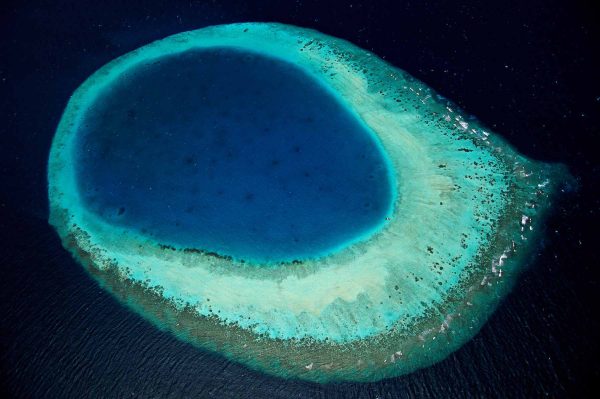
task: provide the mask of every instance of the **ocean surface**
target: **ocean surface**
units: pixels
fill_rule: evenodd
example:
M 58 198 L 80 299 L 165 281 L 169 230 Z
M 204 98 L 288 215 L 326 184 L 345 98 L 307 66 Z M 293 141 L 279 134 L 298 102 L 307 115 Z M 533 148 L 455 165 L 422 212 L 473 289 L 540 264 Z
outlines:
M 528 2 L 502 2 L 462 5 L 447 1 L 398 4 L 390 1 L 362 2 L 255 1 L 145 3 L 68 1 L 3 2 L 0 6 L 0 277 L 0 389 L 3 397 L 28 398 L 142 397 L 246 398 L 547 397 L 591 397 L 600 379 L 598 338 L 600 334 L 597 306 L 600 292 L 600 260 L 596 250 L 599 205 L 597 147 L 593 143 L 600 130 L 600 83 L 597 76 L 598 16 L 582 3 L 536 0 Z M 375 53 L 423 81 L 498 132 L 529 158 L 566 164 L 579 183 L 565 187 L 534 258 L 514 288 L 479 334 L 470 342 L 441 363 L 409 375 L 373 383 L 316 384 L 267 376 L 191 346 L 156 328 L 112 299 L 62 248 L 58 237 L 48 224 L 46 165 L 51 139 L 70 94 L 89 75 L 110 60 L 147 43 L 178 32 L 215 24 L 244 21 L 274 21 L 308 27 L 348 40 Z

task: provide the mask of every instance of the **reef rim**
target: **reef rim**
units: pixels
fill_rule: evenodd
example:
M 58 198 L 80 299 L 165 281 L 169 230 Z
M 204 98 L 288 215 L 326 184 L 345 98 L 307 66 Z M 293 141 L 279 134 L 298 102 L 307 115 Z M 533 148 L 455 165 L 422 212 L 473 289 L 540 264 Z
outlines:
M 370 381 L 407 373 L 441 360 L 473 336 L 506 293 L 529 256 L 557 185 L 569 175 L 561 166 L 537 163 L 518 155 L 506 142 L 475 121 L 467 121 L 455 107 L 414 78 L 351 44 L 314 31 L 278 24 L 251 23 L 216 26 L 171 36 L 119 57 L 96 72 L 74 93 L 64 113 L 52 145 L 48 169 L 51 222 L 67 247 L 109 291 L 160 326 L 203 348 L 214 350 L 256 369 L 285 377 L 293 377 L 322 382 L 334 380 Z M 158 61 L 161 56 L 199 47 L 230 46 L 261 52 L 296 63 L 329 88 L 376 133 L 396 172 L 414 179 L 396 179 L 398 195 L 390 223 L 372 238 L 318 261 L 284 266 L 274 270 L 258 269 L 227 259 L 160 245 L 148 238 L 107 224 L 82 208 L 72 174 L 71 143 L 81 114 L 101 89 L 137 63 Z M 249 288 L 257 292 L 250 305 L 241 303 L 239 292 L 248 295 Z M 207 284 L 196 291 L 184 279 Z

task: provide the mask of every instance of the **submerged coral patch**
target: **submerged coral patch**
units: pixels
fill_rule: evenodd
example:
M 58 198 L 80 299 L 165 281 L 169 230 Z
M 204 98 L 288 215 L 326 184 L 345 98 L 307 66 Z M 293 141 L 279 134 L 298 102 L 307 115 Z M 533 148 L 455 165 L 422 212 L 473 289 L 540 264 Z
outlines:
M 456 108 L 413 77 L 352 44 L 317 32 L 280 24 L 250 23 L 209 27 L 168 37 L 122 56 L 98 70 L 77 89 L 66 108 L 53 141 L 48 170 L 51 219 L 64 244 L 103 286 L 140 314 L 187 341 L 266 373 L 321 382 L 335 380 L 369 381 L 405 374 L 440 360 L 469 340 L 486 320 L 526 262 L 558 182 L 567 174 L 561 167 L 530 161 L 473 119 L 466 120 Z M 217 81 L 241 88 L 226 92 L 209 86 Z M 270 80 L 250 71 L 269 71 Z M 273 63 L 287 67 L 282 76 Z M 158 81 L 164 90 L 154 91 Z

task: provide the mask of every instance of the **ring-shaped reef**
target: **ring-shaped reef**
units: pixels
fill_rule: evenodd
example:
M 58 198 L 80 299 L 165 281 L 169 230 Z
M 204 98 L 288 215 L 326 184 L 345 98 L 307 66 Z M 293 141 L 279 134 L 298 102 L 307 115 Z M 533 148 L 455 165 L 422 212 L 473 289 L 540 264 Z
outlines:
M 168 37 L 116 58 L 89 77 L 72 95 L 54 137 L 48 164 L 50 219 L 66 247 L 104 287 L 137 312 L 186 341 L 261 371 L 284 377 L 319 381 L 370 381 L 401 375 L 438 362 L 473 337 L 504 295 L 531 254 L 556 187 L 568 174 L 562 167 L 531 161 L 415 78 L 350 43 L 312 30 L 274 23 L 245 23 L 209 27 Z

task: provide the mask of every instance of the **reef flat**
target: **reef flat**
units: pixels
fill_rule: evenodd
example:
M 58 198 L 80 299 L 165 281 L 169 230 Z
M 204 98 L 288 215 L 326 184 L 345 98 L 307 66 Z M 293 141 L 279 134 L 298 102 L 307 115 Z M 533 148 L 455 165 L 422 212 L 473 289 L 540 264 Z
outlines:
M 250 23 L 209 27 L 168 37 L 129 53 L 107 64 L 85 81 L 72 96 L 60 122 L 52 146 L 48 168 L 51 221 L 66 246 L 102 285 L 140 314 L 187 341 L 252 367 L 279 376 L 323 382 L 334 380 L 370 381 L 405 374 L 440 360 L 469 340 L 486 320 L 527 261 L 558 183 L 567 175 L 562 167 L 534 162 L 516 153 L 507 143 L 474 120 L 466 119 L 453 105 L 407 74 L 348 42 L 310 30 L 278 24 Z M 80 138 L 87 130 L 86 119 L 99 103 L 125 77 L 134 76 L 144 67 L 187 52 L 214 49 L 234 49 L 291 63 L 317 82 L 366 128 L 385 163 L 389 176 L 391 205 L 378 215 L 379 221 L 326 253 L 296 261 L 251 262 L 222 248 L 181 245 L 170 235 L 168 242 L 98 212 L 84 193 L 92 189 L 81 176 L 82 148 L 93 151 L 95 147 L 82 145 Z

